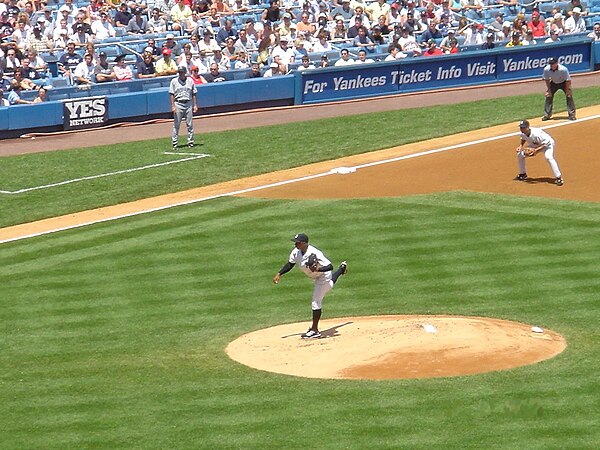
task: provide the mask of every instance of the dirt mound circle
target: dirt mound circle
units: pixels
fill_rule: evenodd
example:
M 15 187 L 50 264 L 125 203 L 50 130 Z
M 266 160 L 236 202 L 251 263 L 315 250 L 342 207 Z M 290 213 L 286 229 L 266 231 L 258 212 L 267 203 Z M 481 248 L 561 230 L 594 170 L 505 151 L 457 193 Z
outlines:
M 309 325 L 304 323 L 285 324 L 245 334 L 229 344 L 225 350 L 231 359 L 253 368 L 283 374 L 313 378 L 344 379 L 406 379 L 459 376 L 508 369 L 536 363 L 556 356 L 566 348 L 566 339 L 553 331 L 539 329 L 526 324 L 492 318 L 453 316 L 393 316 L 351 317 L 321 320 L 321 339 L 306 340 L 299 338 Z

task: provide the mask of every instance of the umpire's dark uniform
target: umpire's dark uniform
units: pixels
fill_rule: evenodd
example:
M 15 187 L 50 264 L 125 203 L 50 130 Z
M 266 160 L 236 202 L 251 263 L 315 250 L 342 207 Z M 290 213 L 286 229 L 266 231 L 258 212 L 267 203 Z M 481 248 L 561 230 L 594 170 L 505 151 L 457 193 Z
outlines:
M 571 87 L 571 78 L 568 69 L 564 66 L 558 63 L 557 58 L 551 58 L 548 63 L 543 72 L 543 79 L 545 80 L 547 88 L 544 110 L 544 115 L 542 120 L 549 120 L 552 116 L 554 94 L 559 90 L 563 90 L 566 96 L 566 100 L 569 118 L 571 120 L 576 120 L 576 110 Z

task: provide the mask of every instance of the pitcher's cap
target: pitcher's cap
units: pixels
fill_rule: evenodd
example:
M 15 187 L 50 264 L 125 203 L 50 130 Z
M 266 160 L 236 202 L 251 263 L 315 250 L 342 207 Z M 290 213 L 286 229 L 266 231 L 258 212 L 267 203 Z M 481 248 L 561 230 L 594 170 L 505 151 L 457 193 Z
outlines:
M 308 243 L 309 241 L 309 239 L 307 235 L 303 233 L 298 233 L 300 234 L 296 234 L 291 240 L 294 242 L 299 242 Z

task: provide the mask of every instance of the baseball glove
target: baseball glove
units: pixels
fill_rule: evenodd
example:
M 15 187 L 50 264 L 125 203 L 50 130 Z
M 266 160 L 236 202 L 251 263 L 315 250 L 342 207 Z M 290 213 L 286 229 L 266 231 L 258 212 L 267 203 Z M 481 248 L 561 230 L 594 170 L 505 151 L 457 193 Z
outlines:
M 306 263 L 306 267 L 307 267 L 313 272 L 317 271 L 319 266 L 318 258 L 315 254 L 310 254 Z
M 536 155 L 536 152 L 534 148 L 528 147 L 522 147 L 524 148 L 518 147 L 517 150 L 517 152 L 521 153 L 523 156 L 528 157 L 532 157 Z

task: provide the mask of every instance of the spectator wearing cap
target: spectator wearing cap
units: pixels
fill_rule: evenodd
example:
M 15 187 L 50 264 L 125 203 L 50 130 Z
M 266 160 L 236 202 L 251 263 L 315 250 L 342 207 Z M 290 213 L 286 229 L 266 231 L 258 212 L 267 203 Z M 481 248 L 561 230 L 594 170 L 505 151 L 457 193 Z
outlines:
M 494 20 L 488 23 L 488 26 L 493 28 L 496 32 L 500 32 L 502 29 L 503 24 L 505 15 L 503 11 L 498 11 L 495 15 L 495 16 Z
M 70 37 L 70 41 L 74 42 L 77 47 L 85 47 L 88 42 L 92 42 L 93 39 L 92 36 L 85 31 L 85 27 L 81 24 L 74 24 L 75 28 L 75 33 Z
M 162 45 L 163 48 L 167 48 L 171 50 L 171 53 L 174 58 L 179 56 L 182 52 L 182 48 L 179 43 L 175 40 L 175 37 L 173 33 L 168 33 L 165 38 L 165 40 Z
M 570 0 L 564 7 L 563 9 L 567 17 L 571 17 L 575 8 L 579 8 L 579 14 L 582 16 L 586 16 L 588 15 L 587 6 L 586 4 L 581 2 L 581 0 Z
M 427 28 L 421 35 L 421 43 L 424 48 L 429 48 L 429 40 L 434 39 L 442 39 L 443 35 L 438 28 L 438 22 L 434 19 L 430 19 Z
M 32 28 L 32 32 L 28 37 L 26 43 L 26 49 L 35 49 L 38 53 L 43 52 L 53 52 L 53 44 L 51 40 L 47 36 L 43 35 L 41 28 L 37 24 Z
M 414 36 L 410 34 L 410 30 L 408 26 L 404 26 L 401 30 L 401 35 L 399 39 L 398 38 L 398 43 L 401 47 L 403 52 L 407 54 L 412 54 L 413 56 L 417 56 L 421 55 L 422 51 Z
M 178 0 L 171 10 L 170 13 L 171 28 L 175 31 L 183 32 L 186 19 L 192 15 L 192 11 L 190 7 L 182 0 Z
M 110 37 L 116 36 L 116 31 L 113 26 L 106 11 L 101 11 L 97 20 L 94 21 L 91 25 L 92 34 L 94 34 L 98 40 L 102 41 Z
M 74 35 L 79 29 L 83 29 L 84 33 L 89 35 L 94 38 L 93 32 L 90 24 L 85 21 L 86 17 L 84 13 L 80 12 L 75 16 L 75 22 L 71 26 Z
M 225 42 L 225 46 L 222 50 L 223 56 L 229 59 L 232 67 L 238 58 L 238 50 L 235 46 L 235 39 L 231 37 L 228 37 Z
M 285 73 L 277 62 L 274 62 L 270 63 L 269 67 L 262 76 L 266 78 L 280 76 L 285 74 Z
M 549 37 L 543 42 L 546 43 L 553 43 L 560 42 L 561 40 L 559 36 L 559 33 L 557 29 L 551 29 Z
M 83 59 L 79 54 L 74 51 L 76 47 L 74 42 L 69 41 L 66 47 L 66 51 L 59 59 L 57 65 L 59 73 L 66 78 L 70 80 L 71 83 L 73 83 L 72 74 L 76 67 Z
M 397 0 L 390 4 L 390 12 L 386 18 L 386 21 L 389 27 L 392 29 L 396 26 L 401 26 L 404 19 L 401 13 L 400 5 Z
M 586 24 L 584 19 L 582 16 L 582 11 L 580 7 L 574 7 L 572 10 L 572 15 L 565 20 L 565 34 L 582 33 L 586 32 Z
M 224 72 L 229 71 L 231 67 L 231 63 L 229 59 L 222 54 L 222 50 L 219 48 L 220 49 L 215 49 L 213 53 L 212 60 L 215 63 L 219 66 L 219 70 L 220 72 Z
M 277 60 L 282 67 L 281 68 L 284 73 L 288 71 L 289 67 L 294 61 L 295 53 L 293 48 L 289 46 L 289 40 L 286 36 L 282 36 L 280 39 L 279 45 L 275 46 L 271 52 L 271 60 Z
M 437 47 L 437 45 L 435 39 L 430 39 L 427 43 L 427 49 L 421 54 L 425 57 L 437 56 L 444 55 L 444 51 Z
M 445 37 L 444 36 L 440 42 L 440 47 L 444 52 L 449 53 L 451 48 L 450 44 L 452 40 L 456 40 L 457 42 L 456 35 L 456 31 L 452 29 L 450 29 Z
M 351 19 L 354 14 L 354 10 L 350 6 L 350 0 L 341 0 L 339 4 L 332 10 L 331 15 L 335 18 L 341 16 L 343 20 L 347 21 Z
M 141 61 L 137 61 L 136 68 L 137 78 L 139 79 L 156 78 L 157 74 L 152 53 L 152 49 L 147 49 L 148 51 L 143 51 Z
M 64 28 L 61 28 L 55 31 L 59 34 L 53 39 L 53 46 L 55 50 L 67 49 L 66 48 L 69 41 L 68 30 Z
M 496 47 L 495 41 L 496 37 L 495 33 L 494 33 L 490 31 L 486 35 L 486 41 L 482 44 L 481 49 L 484 50 L 492 49 Z
M 513 31 L 511 37 L 511 39 L 506 45 L 507 48 L 522 46 L 523 44 L 521 40 L 521 35 L 518 31 Z
M 174 59 L 172 57 L 172 52 L 168 47 L 164 47 L 162 51 L 162 58 L 157 61 L 155 65 L 157 76 L 164 76 L 173 75 L 177 74 L 177 66 Z
M 116 81 L 128 81 L 133 79 L 133 73 L 132 68 L 125 62 L 126 54 L 122 54 L 115 57 L 114 62 L 116 63 L 113 69 L 115 73 L 116 77 Z
M 237 38 L 237 30 L 234 28 L 232 19 L 226 19 L 223 27 L 219 31 L 215 39 L 220 46 L 225 45 L 225 40 L 229 37 Z
M 99 54 L 98 62 L 94 68 L 94 76 L 96 83 L 101 83 L 115 81 L 116 75 L 114 71 L 107 60 L 107 56 L 105 52 L 101 51 Z
M 548 34 L 551 35 L 552 30 L 556 30 L 558 35 L 562 35 L 564 32 L 564 15 L 557 11 L 552 17 L 552 18 L 546 21 Z
M 160 8 L 154 7 L 148 20 L 148 25 L 150 33 L 162 33 L 167 31 L 167 23 L 161 12 Z
M 143 12 L 141 8 L 135 8 L 132 12 L 133 16 L 130 20 L 127 25 L 126 32 L 133 35 L 140 34 L 145 34 L 149 32 L 149 27 L 147 17 L 142 14 Z
M 527 25 L 528 30 L 532 30 L 532 37 L 537 38 L 544 37 L 546 34 L 546 28 L 545 23 L 542 19 L 539 12 L 534 10 L 531 16 L 531 21 Z
M 203 32 L 203 40 L 199 41 L 198 46 L 200 50 L 204 50 L 208 54 L 212 54 L 216 49 L 220 49 L 220 47 L 216 40 L 213 37 L 212 33 L 208 30 L 205 29 Z
M 283 14 L 279 6 L 279 0 L 270 0 L 268 7 L 264 9 L 261 15 L 261 21 L 277 22 L 282 19 Z
M 481 46 L 485 40 L 483 36 L 483 32 L 484 28 L 483 24 L 480 24 L 476 22 L 472 22 L 461 29 L 457 31 L 459 35 L 463 35 L 465 39 L 464 40 L 463 45 L 468 46 Z
M 116 27 L 126 28 L 133 15 L 129 10 L 128 4 L 124 2 L 120 4 L 120 5 L 114 16 L 114 22 Z
M 594 41 L 600 41 L 600 22 L 596 22 L 593 26 L 593 28 L 591 32 L 586 36 Z
M 289 12 L 285 12 L 282 17 L 281 23 L 277 26 L 277 30 L 280 36 L 286 36 L 291 39 L 293 39 L 292 33 L 296 31 L 292 29 L 293 24 L 292 20 L 292 16 Z
M 206 84 L 207 82 L 205 78 L 199 73 L 199 67 L 192 65 L 190 68 L 190 77 L 195 85 Z
M 73 79 L 75 83 L 79 85 L 92 84 L 93 82 L 94 67 L 93 60 L 93 55 L 86 53 L 83 58 L 82 62 L 79 63 L 74 70 L 73 75 Z

